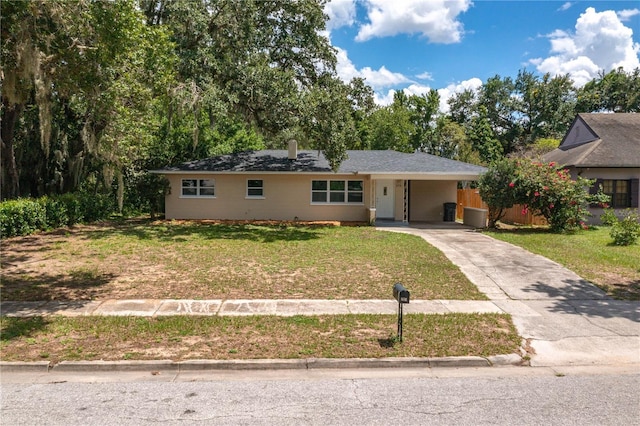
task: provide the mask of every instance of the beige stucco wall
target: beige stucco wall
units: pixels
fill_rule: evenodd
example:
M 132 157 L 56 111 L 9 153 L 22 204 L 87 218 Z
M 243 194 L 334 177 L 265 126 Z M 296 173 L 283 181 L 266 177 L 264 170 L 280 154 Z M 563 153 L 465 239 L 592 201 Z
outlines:
M 570 169 L 571 173 L 574 177 L 578 174 L 582 177 L 588 179 L 612 179 L 617 180 L 640 179 L 640 168 L 585 168 L 583 169 Z M 603 212 L 603 209 L 598 207 L 591 207 L 589 209 L 593 216 L 588 219 L 588 223 L 595 224 L 600 224 L 600 216 Z M 624 213 L 625 209 L 617 209 L 616 213 L 621 217 Z M 640 215 L 640 206 L 636 210 Z M 640 199 L 640 188 L 639 190 L 638 196 Z
M 404 221 L 404 180 L 394 180 L 394 221 Z
M 370 180 L 365 176 L 343 175 L 310 175 L 242 174 L 232 175 L 191 174 L 187 175 L 168 175 L 172 192 L 165 198 L 165 218 L 170 219 L 222 219 L 245 220 L 320 220 L 367 221 L 369 217 L 370 195 Z M 311 203 L 311 180 L 327 180 L 325 179 L 346 180 L 364 180 L 363 204 L 329 204 L 323 205 Z M 181 196 L 181 182 L 182 178 L 195 179 L 215 179 L 215 198 L 190 198 Z M 246 197 L 247 179 L 262 179 L 264 187 L 264 199 L 251 199 Z
M 443 203 L 448 202 L 457 203 L 457 181 L 414 181 L 410 182 L 409 221 L 443 221 L 444 213 L 444 208 Z

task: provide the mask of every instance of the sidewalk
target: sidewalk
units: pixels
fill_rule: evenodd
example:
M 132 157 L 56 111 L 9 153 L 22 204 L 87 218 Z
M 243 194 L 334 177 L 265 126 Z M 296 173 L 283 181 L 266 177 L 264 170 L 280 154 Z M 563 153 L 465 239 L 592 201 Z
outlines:
M 0 312 L 3 316 L 14 317 L 26 317 L 40 315 L 85 316 L 93 315 L 100 316 L 158 316 L 181 315 L 229 316 L 266 315 L 286 316 L 303 315 L 375 314 L 397 314 L 398 305 L 395 300 L 322 300 L 300 299 L 278 300 L 168 300 L 143 299 L 139 300 L 121 300 L 58 302 L 20 302 L 6 301 L 0 302 Z M 492 301 L 413 300 L 402 308 L 404 313 L 500 313 L 504 311 Z
M 511 315 L 520 335 L 527 340 L 534 353 L 531 357 L 531 366 L 640 364 L 640 302 L 613 300 L 595 286 L 557 263 L 508 243 L 496 240 L 479 232 L 461 226 L 446 229 L 410 227 L 385 229 L 389 231 L 418 235 L 443 252 L 498 307 Z

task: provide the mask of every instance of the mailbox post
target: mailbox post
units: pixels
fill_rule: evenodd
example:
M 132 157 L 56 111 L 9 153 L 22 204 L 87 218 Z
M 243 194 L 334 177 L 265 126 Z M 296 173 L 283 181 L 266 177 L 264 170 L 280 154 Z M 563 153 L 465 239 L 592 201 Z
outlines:
M 393 294 L 394 298 L 398 301 L 398 320 L 397 324 L 398 330 L 398 338 L 401 343 L 403 339 L 403 305 L 410 303 L 410 292 L 400 283 L 396 283 L 393 287 Z

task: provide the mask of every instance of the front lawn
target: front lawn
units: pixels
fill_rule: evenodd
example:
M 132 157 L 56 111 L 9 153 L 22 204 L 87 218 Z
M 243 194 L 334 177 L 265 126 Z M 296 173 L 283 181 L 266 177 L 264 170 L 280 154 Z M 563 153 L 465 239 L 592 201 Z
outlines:
M 564 266 L 597 285 L 613 297 L 620 299 L 633 300 L 640 300 L 640 245 L 622 246 L 613 245 L 609 227 L 600 227 L 587 230 L 581 230 L 570 233 L 552 233 L 544 229 L 520 228 L 494 231 L 485 231 L 487 235 L 522 247 L 529 251 L 546 257 Z
M 372 227 L 313 225 L 266 225 L 167 221 L 128 221 L 65 229 L 2 241 L 1 254 L 2 278 L 0 288 L 3 300 L 91 300 L 152 298 L 159 299 L 391 299 L 393 283 L 401 282 L 410 290 L 412 299 L 487 299 L 442 253 L 417 236 L 380 231 Z

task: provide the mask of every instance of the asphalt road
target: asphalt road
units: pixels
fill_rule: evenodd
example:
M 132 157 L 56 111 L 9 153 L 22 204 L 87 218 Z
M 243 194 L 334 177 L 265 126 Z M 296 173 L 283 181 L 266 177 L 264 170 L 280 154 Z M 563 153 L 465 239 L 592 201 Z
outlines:
M 4 373 L 1 378 L 1 401 L 0 424 L 5 425 L 142 425 L 151 424 L 174 425 L 206 424 L 297 425 L 486 425 L 637 425 L 640 421 L 640 373 L 636 367 L 577 367 L 551 368 L 509 367 L 500 368 L 426 369 L 232 371 L 175 373 L 38 373 Z

